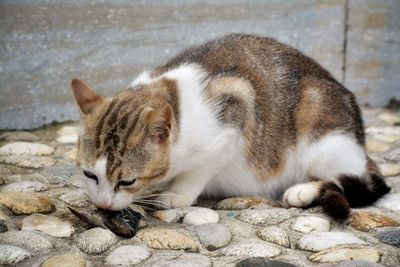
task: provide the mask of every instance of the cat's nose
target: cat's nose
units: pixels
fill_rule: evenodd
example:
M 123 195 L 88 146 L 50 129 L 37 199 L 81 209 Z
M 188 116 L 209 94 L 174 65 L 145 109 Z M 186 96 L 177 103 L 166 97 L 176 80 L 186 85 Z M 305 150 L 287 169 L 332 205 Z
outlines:
M 111 207 L 112 206 L 112 202 L 110 201 L 104 201 L 96 203 L 96 206 L 103 209 L 107 209 Z

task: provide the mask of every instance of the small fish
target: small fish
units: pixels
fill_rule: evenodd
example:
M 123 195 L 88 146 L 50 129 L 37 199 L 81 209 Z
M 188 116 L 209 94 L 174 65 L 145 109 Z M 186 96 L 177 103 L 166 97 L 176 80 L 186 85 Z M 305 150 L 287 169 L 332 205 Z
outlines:
M 69 206 L 70 211 L 77 217 L 92 227 L 99 227 L 111 230 L 111 231 L 120 236 L 127 237 L 129 238 L 134 236 L 138 229 L 139 223 L 142 217 L 141 213 L 134 211 L 129 208 L 124 209 L 120 211 L 97 210 L 93 211 L 78 211 L 70 207 Z

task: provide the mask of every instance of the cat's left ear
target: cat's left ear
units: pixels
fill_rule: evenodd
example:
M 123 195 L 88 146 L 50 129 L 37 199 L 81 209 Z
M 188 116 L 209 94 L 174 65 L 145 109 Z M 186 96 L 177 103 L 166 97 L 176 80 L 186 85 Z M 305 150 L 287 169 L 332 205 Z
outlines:
M 71 88 L 73 92 L 75 99 L 81 113 L 83 114 L 87 114 L 92 112 L 94 108 L 100 104 L 104 99 L 104 97 L 97 94 L 85 83 L 82 81 L 78 79 L 73 79 L 71 82 Z
M 173 112 L 172 108 L 168 103 L 167 105 L 154 114 L 153 115 L 148 125 L 148 134 L 152 141 L 160 144 L 166 142 L 170 134 L 172 120 L 173 116 Z

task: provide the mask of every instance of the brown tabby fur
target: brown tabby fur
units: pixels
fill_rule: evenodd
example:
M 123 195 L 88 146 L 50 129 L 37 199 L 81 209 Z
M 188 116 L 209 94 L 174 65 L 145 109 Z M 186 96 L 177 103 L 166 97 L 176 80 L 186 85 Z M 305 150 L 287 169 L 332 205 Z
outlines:
M 253 35 L 231 34 L 222 38 L 185 51 L 154 71 L 153 76 L 157 76 L 184 63 L 196 63 L 205 68 L 212 80 L 230 76 L 232 84 L 236 78 L 238 89 L 240 96 L 225 85 L 215 82 L 206 88 L 205 98 L 212 97 L 212 93 L 208 96 L 207 90 L 217 91 L 221 89 L 221 97 L 226 99 L 225 112 L 243 114 L 242 110 L 246 110 L 248 120 L 236 122 L 243 131 L 247 145 L 247 157 L 258 177 L 264 180 L 278 176 L 285 164 L 285 153 L 288 148 L 294 145 L 298 139 L 307 135 L 317 139 L 331 130 L 338 129 L 355 134 L 360 144 L 364 145 L 364 136 L 362 119 L 354 95 L 340 84 L 325 70 L 317 63 L 297 50 L 268 38 Z M 218 99 L 219 104 L 224 102 Z M 250 83 L 251 89 L 246 83 Z

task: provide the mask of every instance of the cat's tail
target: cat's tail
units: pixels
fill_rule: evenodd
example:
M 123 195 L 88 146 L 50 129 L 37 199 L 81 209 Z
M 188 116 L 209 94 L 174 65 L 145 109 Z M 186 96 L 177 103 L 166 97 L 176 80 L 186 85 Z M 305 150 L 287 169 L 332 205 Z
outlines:
M 337 178 L 335 182 L 331 181 L 321 184 L 319 194 L 317 201 L 322 207 L 325 213 L 334 218 L 341 220 L 348 218 L 350 212 L 350 208 L 355 207 L 360 207 L 372 204 L 378 199 L 390 191 L 390 187 L 386 184 L 375 163 L 370 159 L 368 159 L 368 174 L 364 177 L 360 177 L 347 175 L 343 175 Z

